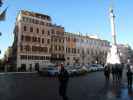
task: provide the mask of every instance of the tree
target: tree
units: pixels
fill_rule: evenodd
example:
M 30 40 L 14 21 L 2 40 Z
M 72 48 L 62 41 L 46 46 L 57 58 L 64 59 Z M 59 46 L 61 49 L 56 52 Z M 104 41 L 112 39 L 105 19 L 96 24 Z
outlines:
M 1 0 L 0 1 L 0 8 L 3 4 L 3 1 Z
M 3 71 L 4 71 L 4 62 L 1 58 L 0 60 L 0 72 Z

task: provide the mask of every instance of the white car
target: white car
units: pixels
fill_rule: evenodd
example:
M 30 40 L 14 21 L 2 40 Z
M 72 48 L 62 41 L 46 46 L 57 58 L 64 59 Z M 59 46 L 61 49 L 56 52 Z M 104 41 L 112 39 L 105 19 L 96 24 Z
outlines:
M 103 66 L 99 64 L 97 64 L 98 70 L 104 70 L 104 66 Z
M 104 68 L 102 65 L 98 64 L 90 64 L 90 70 L 94 71 L 103 70 Z
M 89 71 L 97 71 L 98 70 L 98 66 L 95 64 L 90 64 L 89 67 Z
M 39 72 L 40 75 L 51 76 L 57 76 L 59 73 L 59 71 L 57 67 L 50 66 L 48 67 L 42 68 Z
M 54 67 L 48 67 L 48 75 L 51 76 L 56 76 L 60 73 L 59 72 L 58 68 Z
M 78 72 L 76 67 L 74 66 L 68 66 L 64 68 L 68 71 L 68 72 L 70 76 L 76 75 Z

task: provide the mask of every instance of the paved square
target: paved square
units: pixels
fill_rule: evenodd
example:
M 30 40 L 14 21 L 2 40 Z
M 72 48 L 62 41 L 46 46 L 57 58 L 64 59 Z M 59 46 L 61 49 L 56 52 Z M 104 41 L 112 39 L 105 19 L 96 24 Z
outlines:
M 42 77 L 37 74 L 33 73 L 35 74 L 18 74 L 0 75 L 0 100 L 62 100 L 62 99 L 59 95 L 58 90 L 59 92 L 59 83 L 57 79 L 57 78 Z M 133 100 L 133 90 L 127 88 L 126 79 L 126 77 L 124 77 L 123 81 L 120 83 L 112 82 L 112 80 L 109 81 L 111 82 L 106 82 L 104 78 L 103 72 L 93 72 L 95 73 L 90 73 L 84 76 L 70 78 L 68 85 L 67 92 L 68 100 Z

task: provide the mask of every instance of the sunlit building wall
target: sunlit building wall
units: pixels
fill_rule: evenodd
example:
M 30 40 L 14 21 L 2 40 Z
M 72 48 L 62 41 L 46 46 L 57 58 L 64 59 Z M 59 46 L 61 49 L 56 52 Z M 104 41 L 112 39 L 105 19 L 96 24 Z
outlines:
M 47 65 L 51 64 L 51 61 L 54 62 L 54 60 L 59 61 L 63 59 L 64 55 L 64 50 L 63 52 L 64 47 L 61 46 L 64 46 L 64 38 L 62 38 L 64 34 L 64 29 L 63 27 L 52 24 L 52 21 L 50 16 L 38 13 L 31 12 L 22 10 L 18 15 L 16 21 L 16 23 L 14 31 L 14 38 L 13 49 L 15 50 L 14 54 L 14 58 L 16 61 L 16 65 L 19 70 L 19 68 L 27 70 L 30 68 L 34 69 L 35 70 L 39 67 L 45 67 L 45 65 Z M 59 43 L 59 44 L 55 42 L 55 39 L 56 37 L 58 42 L 60 38 L 63 42 Z M 62 51 L 56 52 L 56 45 L 58 49 L 60 45 Z
M 106 40 L 102 40 L 102 39 L 96 37 L 92 37 L 88 35 L 83 35 L 80 33 L 71 33 L 67 32 L 65 33 L 65 37 L 66 45 L 65 43 L 66 48 L 66 52 L 65 56 L 66 60 L 66 64 L 71 64 L 69 65 L 77 64 L 81 64 L 79 65 L 86 64 L 90 64 L 94 63 L 105 64 L 106 60 L 107 53 L 110 47 L 110 43 Z

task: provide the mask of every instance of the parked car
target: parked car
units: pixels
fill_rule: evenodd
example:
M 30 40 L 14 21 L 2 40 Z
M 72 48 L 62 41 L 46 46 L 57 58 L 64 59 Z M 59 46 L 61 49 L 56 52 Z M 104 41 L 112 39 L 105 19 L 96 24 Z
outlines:
M 90 64 L 88 68 L 89 68 L 90 71 L 99 71 L 104 69 L 104 67 L 102 65 L 98 64 Z
M 88 69 L 84 66 L 80 66 L 77 65 L 73 66 L 67 66 L 66 68 L 70 76 L 75 76 L 84 74 L 88 72 Z
M 46 66 L 48 67 L 41 68 L 41 70 L 39 72 L 40 75 L 51 76 L 57 76 L 59 73 L 59 71 L 57 67 L 53 66 Z
M 48 67 L 43 67 L 45 68 L 41 68 L 38 72 L 39 75 L 44 76 L 48 76 Z
M 73 66 L 67 66 L 66 69 L 71 77 L 72 76 L 73 76 L 77 74 L 77 71 L 75 67 Z
M 98 69 L 96 65 L 94 64 L 90 64 L 89 66 L 89 70 L 92 71 L 97 71 Z
M 104 70 L 104 66 L 100 64 L 96 65 L 98 66 L 98 69 L 99 71 Z
M 86 74 L 88 71 L 88 70 L 85 66 L 81 66 L 77 68 L 78 75 Z
M 48 67 L 48 76 L 57 76 L 59 73 L 59 71 L 57 67 Z

